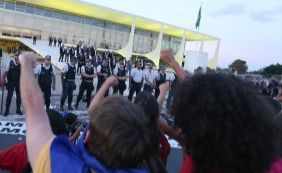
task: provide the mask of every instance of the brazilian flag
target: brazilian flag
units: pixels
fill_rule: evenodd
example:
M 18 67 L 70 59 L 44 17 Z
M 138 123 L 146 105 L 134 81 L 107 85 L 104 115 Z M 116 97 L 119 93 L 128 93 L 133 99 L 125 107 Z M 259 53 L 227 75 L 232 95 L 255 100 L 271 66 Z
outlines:
M 198 13 L 198 17 L 195 25 L 197 30 L 198 28 L 199 30 L 200 25 L 201 15 L 201 10 L 202 6 L 201 5 Z

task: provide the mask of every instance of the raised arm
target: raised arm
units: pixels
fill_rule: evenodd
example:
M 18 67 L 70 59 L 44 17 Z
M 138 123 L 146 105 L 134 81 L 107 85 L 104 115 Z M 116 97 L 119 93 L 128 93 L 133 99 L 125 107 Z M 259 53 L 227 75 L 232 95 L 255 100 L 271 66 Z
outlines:
M 161 116 L 159 116 L 158 121 L 158 126 L 161 131 L 166 134 L 175 139 L 179 141 L 180 139 L 180 134 L 179 129 L 174 129 L 170 126 L 167 123 Z M 160 112 L 161 112 L 164 99 L 166 95 L 170 88 L 170 83 L 168 80 L 167 82 L 162 84 L 159 86 L 160 90 L 160 93 L 157 99 L 159 106 L 159 108 Z
M 96 94 L 90 104 L 90 105 L 88 109 L 88 115 L 92 115 L 91 114 L 95 109 L 95 108 L 98 103 L 99 102 L 103 99 L 105 94 L 110 87 L 113 86 L 117 85 L 118 83 L 118 81 L 116 77 L 112 76 L 110 76 L 110 77 L 106 79 L 106 80 Z
M 170 49 L 165 49 L 161 50 L 161 59 L 167 63 L 175 72 L 177 76 L 178 76 L 180 80 L 186 80 L 188 77 L 184 71 L 176 61 L 174 55 L 173 56 L 173 51 Z
M 49 139 L 54 136 L 52 132 L 47 114 L 45 110 L 44 111 L 44 106 L 41 92 L 36 80 L 35 79 L 33 73 L 33 65 L 35 65 L 36 59 L 36 54 L 29 52 L 27 52 L 20 55 L 19 57 L 21 65 L 20 89 L 24 108 L 25 108 L 26 128 L 26 137 L 27 149 L 30 163 L 33 169 L 37 158 L 43 146 L 47 143 Z

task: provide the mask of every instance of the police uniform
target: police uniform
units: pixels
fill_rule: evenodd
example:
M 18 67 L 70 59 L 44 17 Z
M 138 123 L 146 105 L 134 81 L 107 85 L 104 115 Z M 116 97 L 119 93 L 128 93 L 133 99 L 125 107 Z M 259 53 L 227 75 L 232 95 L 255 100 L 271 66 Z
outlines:
M 94 77 L 86 77 L 82 75 L 82 81 L 79 90 L 79 94 L 78 94 L 76 103 L 75 107 L 77 110 L 79 102 L 82 98 L 85 91 L 86 89 L 86 93 L 87 107 L 88 107 L 90 103 L 91 97 L 92 92 L 94 89 L 93 81 Z M 94 75 L 95 73 L 94 67 L 92 65 L 89 67 L 87 67 L 86 65 L 82 67 L 82 73 L 84 73 L 88 75 Z
M 145 82 L 143 89 L 143 91 L 146 91 L 152 93 L 154 88 L 155 82 L 155 74 L 153 70 L 151 68 L 151 72 L 148 68 L 148 70 L 146 70 L 144 74 Z
M 6 99 L 6 109 L 4 115 L 5 116 L 6 116 L 10 113 L 9 112 L 10 105 L 14 90 L 15 90 L 16 94 L 16 113 L 20 115 L 22 115 L 22 113 L 20 109 L 21 104 L 20 87 L 19 88 L 20 80 L 20 74 L 21 68 L 20 64 L 16 64 L 15 60 L 11 60 L 7 65 L 6 68 L 7 76 L 8 84 L 7 82 L 8 93 Z
M 166 82 L 166 74 L 161 72 L 158 72 L 158 76 L 156 82 L 155 94 L 155 98 L 159 98 L 158 97 L 160 93 L 159 86 L 164 83 Z
M 76 88 L 75 81 L 76 70 L 75 65 L 72 65 L 68 63 L 63 67 L 63 72 L 62 70 L 63 75 L 63 79 L 62 83 L 63 87 L 62 95 L 60 103 L 60 110 L 63 111 L 64 109 L 64 103 L 67 97 L 68 97 L 68 108 L 69 110 L 73 110 L 73 108 L 71 106 L 73 95 L 73 90 L 77 89 Z M 76 58 L 73 58 L 70 60 L 74 59 Z
M 41 64 L 37 66 L 35 70 L 35 74 L 37 74 L 38 80 L 39 85 L 44 95 L 45 105 L 46 105 L 46 109 L 49 109 L 50 105 L 51 89 L 52 81 L 53 81 L 52 77 L 56 75 L 55 70 L 55 69 L 51 64 L 48 66 L 43 65 L 45 64 Z
M 108 74 L 109 77 L 110 73 L 110 69 L 108 65 L 105 66 L 102 64 L 98 66 L 97 69 L 98 78 L 97 89 L 97 93 L 98 91 L 106 79 L 108 77 L 103 76 L 98 73 L 101 73 Z M 108 96 L 108 90 L 105 95 L 106 96 Z
M 119 81 L 118 85 L 114 86 L 114 90 L 113 93 L 116 94 L 119 90 L 119 94 L 123 95 L 126 88 L 126 84 L 125 83 L 126 79 L 122 80 L 119 79 L 118 81 Z M 116 67 L 114 71 L 113 72 L 115 76 L 120 77 L 124 77 L 126 76 L 126 72 L 125 68 L 121 69 L 120 67 Z
M 135 68 L 131 71 L 130 76 L 132 77 L 131 82 L 131 86 L 129 91 L 128 100 L 131 101 L 132 101 L 132 98 L 135 92 L 136 92 L 137 95 L 141 90 L 143 81 L 143 70 L 140 68 L 141 69 Z

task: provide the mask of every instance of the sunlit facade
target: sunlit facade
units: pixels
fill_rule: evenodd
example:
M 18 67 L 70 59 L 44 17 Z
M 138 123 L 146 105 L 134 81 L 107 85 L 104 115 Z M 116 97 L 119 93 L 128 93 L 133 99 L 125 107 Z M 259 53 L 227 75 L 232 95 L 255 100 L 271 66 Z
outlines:
M 164 24 L 121 12 L 116 11 L 80 1 L 62 0 L 58 1 L 52 0 L 42 0 L 38 1 L 26 0 L 0 0 L 0 35 L 30 38 L 35 35 L 39 39 L 48 40 L 50 36 L 58 38 L 61 37 L 64 43 L 75 44 L 82 42 L 88 45 L 94 45 L 98 48 L 106 48 L 112 50 L 119 50 L 125 47 L 130 41 L 130 33 L 132 29 L 132 19 L 136 18 L 136 26 L 134 29 L 134 33 L 132 49 L 132 53 L 141 54 L 147 54 L 155 50 L 159 43 L 161 48 L 172 48 L 175 53 L 181 51 L 183 57 L 184 48 L 180 48 L 182 41 L 194 40 L 214 40 L 218 39 L 215 37 Z M 162 34 L 160 41 L 160 28 L 164 28 Z M 78 9 L 78 5 L 81 9 L 80 13 Z

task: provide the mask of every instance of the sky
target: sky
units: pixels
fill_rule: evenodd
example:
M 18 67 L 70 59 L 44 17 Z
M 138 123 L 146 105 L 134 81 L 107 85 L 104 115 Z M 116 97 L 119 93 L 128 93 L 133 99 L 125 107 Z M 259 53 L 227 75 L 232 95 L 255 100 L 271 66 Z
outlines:
M 202 17 L 199 31 L 203 33 L 217 37 L 221 39 L 220 49 L 218 63 L 218 67 L 225 68 L 235 60 L 239 58 L 246 61 L 250 71 L 258 70 L 271 64 L 282 63 L 282 0 L 192 0 L 175 0 L 171 1 L 165 0 L 124 0 L 120 1 L 114 0 L 83 0 L 88 2 L 129 13 L 189 29 L 195 30 L 195 23 L 197 19 L 199 8 L 202 3 Z M 216 42 L 205 43 L 205 51 L 209 53 L 209 57 L 213 56 L 216 46 Z M 196 47 L 188 43 L 185 49 L 195 49 Z

